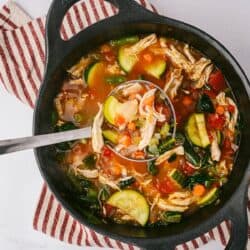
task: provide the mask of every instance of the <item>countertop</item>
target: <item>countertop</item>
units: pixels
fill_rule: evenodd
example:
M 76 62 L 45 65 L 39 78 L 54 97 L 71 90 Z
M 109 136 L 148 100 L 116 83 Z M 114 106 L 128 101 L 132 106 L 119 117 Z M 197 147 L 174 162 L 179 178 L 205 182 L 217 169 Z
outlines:
M 32 222 L 34 211 L 43 181 L 41 177 L 35 162 L 34 156 L 32 151 L 28 151 L 0 157 L 0 233 L 0 249 L 7 250 L 51 249 L 55 250 L 60 249 L 79 249 L 78 247 L 67 245 L 37 232 L 32 229 Z M 228 48 L 237 59 L 249 77 L 250 75 L 250 64 L 249 60 L 250 56 L 250 24 L 249 20 L 250 0 L 205 0 L 201 1 L 193 0 L 150 0 L 162 13 L 166 15 L 192 24 L 206 31 L 219 40 Z M 0 87 L 0 112 L 1 116 L 0 129 L 0 139 L 11 138 L 31 135 L 32 127 L 32 110 L 20 102 L 12 96 L 6 93 L 1 84 Z M 51 0 L 16 0 L 32 17 L 45 15 Z M 217 243 L 213 242 L 209 245 L 202 249 L 222 249 Z M 6 0 L 0 0 L 0 5 L 4 4 Z

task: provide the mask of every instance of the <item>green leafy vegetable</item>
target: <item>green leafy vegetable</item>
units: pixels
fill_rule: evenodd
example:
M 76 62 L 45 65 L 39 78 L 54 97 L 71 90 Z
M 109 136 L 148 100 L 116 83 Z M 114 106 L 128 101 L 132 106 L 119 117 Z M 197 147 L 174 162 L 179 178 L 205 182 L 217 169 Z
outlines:
M 147 169 L 150 174 L 154 176 L 158 174 L 159 170 L 157 166 L 155 165 L 155 161 L 148 161 L 147 164 Z
M 168 160 L 169 164 L 170 163 L 176 160 L 177 158 L 177 154 L 173 154 L 173 156 L 172 154 Z
M 120 181 L 119 183 L 119 187 L 122 189 L 123 189 L 131 185 L 135 182 L 135 178 L 133 177 L 129 177 L 125 179 Z
M 95 154 L 91 154 L 87 156 L 83 161 L 84 166 L 90 169 L 91 169 L 95 167 L 97 158 Z
M 123 46 L 123 45 L 135 43 L 139 41 L 139 36 L 127 36 L 129 37 L 124 37 L 119 39 L 111 40 L 110 42 L 111 46 Z
M 162 218 L 163 221 L 167 223 L 178 223 L 180 222 L 182 218 L 182 214 L 178 212 L 172 212 L 168 211 L 168 212 L 163 213 Z
M 195 166 L 200 166 L 200 164 L 201 160 L 199 155 L 195 152 L 192 146 L 188 140 L 185 140 L 184 147 L 185 152 L 185 156 L 188 161 Z
M 202 94 L 202 95 L 199 100 L 197 106 L 197 108 L 198 112 L 213 113 L 215 112 L 215 110 L 212 102 L 209 96 L 205 94 Z
M 175 139 L 173 138 L 166 138 L 166 140 L 162 141 L 160 145 L 159 146 L 159 153 L 162 154 L 169 150 L 173 148 L 175 144 Z
M 186 181 L 186 186 L 190 189 L 192 189 L 195 184 L 201 184 L 206 186 L 207 187 L 211 186 L 211 185 L 214 181 L 215 179 L 207 174 L 205 173 L 200 173 L 195 175 L 194 175 L 187 178 Z
M 109 76 L 105 78 L 105 81 L 110 84 L 113 85 L 120 84 L 126 81 L 126 77 L 124 76 L 119 75 L 115 75 L 113 76 Z

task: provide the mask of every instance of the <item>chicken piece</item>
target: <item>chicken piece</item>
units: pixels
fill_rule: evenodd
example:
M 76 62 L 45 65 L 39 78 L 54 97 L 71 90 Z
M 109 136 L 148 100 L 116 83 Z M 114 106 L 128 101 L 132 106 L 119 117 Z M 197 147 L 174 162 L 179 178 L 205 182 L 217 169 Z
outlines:
M 112 75 L 125 75 L 125 72 L 122 70 L 117 61 L 116 61 L 112 64 L 108 64 L 107 67 L 107 73 L 111 74 Z
M 184 155 L 184 150 L 183 146 L 179 146 L 177 147 L 172 149 L 166 152 L 157 158 L 156 162 L 154 163 L 157 165 L 159 165 L 170 158 L 173 154 L 180 155 Z
M 160 45 L 162 48 L 166 48 L 167 46 L 166 41 L 167 43 L 167 39 L 164 37 L 160 37 L 159 40 Z
M 216 165 L 216 170 L 217 174 L 221 177 L 227 177 L 229 175 L 230 171 L 227 167 L 226 165 L 226 161 L 224 160 L 220 162 Z
M 120 190 L 120 189 L 116 182 L 108 179 L 108 178 L 100 174 L 99 175 L 99 179 L 98 179 L 101 184 L 106 185 L 112 188 L 112 189 L 119 190 Z
M 182 212 L 186 211 L 188 208 L 188 206 L 176 205 L 173 204 L 167 200 L 163 199 L 159 199 L 157 203 L 158 208 L 165 211 Z
M 92 145 L 94 152 L 99 153 L 101 153 L 101 149 L 103 148 L 104 144 L 104 142 L 102 134 L 102 129 L 101 129 L 103 122 L 104 117 L 103 116 L 103 105 L 99 104 L 98 103 L 99 109 L 99 110 L 97 114 L 94 119 L 92 129 Z
M 199 79 L 194 85 L 195 88 L 198 89 L 202 88 L 208 81 L 211 74 L 213 70 L 214 66 L 211 64 L 207 66 L 201 75 Z
M 230 97 L 226 97 L 226 100 L 228 104 L 234 107 L 234 112 L 233 112 L 230 120 L 228 124 L 228 127 L 234 134 L 235 130 L 235 129 L 238 119 L 239 112 L 237 107 L 235 103 Z
M 158 121 L 163 122 L 167 119 L 166 118 L 165 115 L 162 114 L 157 112 L 155 109 L 154 104 L 154 100 L 149 106 L 147 100 L 148 100 L 155 97 L 155 91 L 156 93 L 157 89 L 152 89 L 148 91 L 147 91 L 142 98 L 139 105 L 139 109 L 140 115 L 144 116 L 148 116 L 148 114 L 152 113 L 153 115 Z
M 192 204 L 195 200 L 195 199 L 191 192 L 187 191 L 183 192 L 175 192 L 169 195 L 168 200 L 170 202 L 175 205 L 182 206 L 188 206 Z
M 185 55 L 192 64 L 194 64 L 196 61 L 192 54 L 190 50 L 189 45 L 186 44 L 184 47 L 183 51 Z
M 165 51 L 167 56 L 169 57 L 173 64 L 174 64 L 179 68 L 183 69 L 187 72 L 191 72 L 192 68 L 192 64 L 181 52 L 176 49 L 174 45 L 170 45 L 170 48 L 166 49 Z
M 129 84 L 127 87 L 122 90 L 122 93 L 125 97 L 130 95 L 138 93 L 142 90 L 142 86 L 138 83 L 132 83 L 134 84 Z
M 94 169 L 96 170 L 81 169 L 78 167 L 77 167 L 73 170 L 75 170 L 76 174 L 78 174 L 90 179 L 94 179 L 98 178 L 99 172 L 98 174 L 98 170 Z
M 72 93 L 68 90 L 67 90 L 63 93 L 61 93 L 56 97 L 55 102 L 55 106 L 60 119 L 64 121 L 72 122 L 74 123 L 75 122 L 74 115 L 82 110 L 84 106 L 88 96 L 88 94 L 81 94 L 81 90 L 77 93 Z
M 141 129 L 141 135 L 142 139 L 139 144 L 138 146 L 138 150 L 142 150 L 149 145 L 150 141 L 151 140 L 155 130 L 155 125 L 156 127 L 157 120 L 153 115 L 152 113 L 146 116 L 146 120 L 144 125 Z
M 220 150 L 217 137 L 215 133 L 212 133 L 212 137 L 213 137 L 211 145 L 211 157 L 213 161 L 219 162 L 221 155 L 221 150 Z
M 171 99 L 174 99 L 176 97 L 178 89 L 179 89 L 182 83 L 183 79 L 182 70 L 180 69 L 173 69 L 170 73 L 169 77 L 167 77 L 167 80 L 165 84 L 164 91 L 165 92 L 169 95 Z
M 198 81 L 201 77 L 203 72 L 207 67 L 207 66 L 211 64 L 211 60 L 206 59 L 206 58 L 203 57 L 198 60 L 198 61 L 193 64 L 192 63 L 192 67 L 191 71 L 187 71 L 189 78 L 194 81 Z
M 126 47 L 126 52 L 130 54 L 131 55 L 136 55 L 143 51 L 143 50 L 156 43 L 157 43 L 157 38 L 156 34 L 152 34 L 148 36 L 140 40 L 140 41 L 133 45 L 127 48 Z
M 89 57 L 85 58 L 84 56 L 79 62 L 68 70 L 68 74 L 69 73 L 75 78 L 82 78 L 82 75 L 86 67 L 90 64 L 91 60 Z

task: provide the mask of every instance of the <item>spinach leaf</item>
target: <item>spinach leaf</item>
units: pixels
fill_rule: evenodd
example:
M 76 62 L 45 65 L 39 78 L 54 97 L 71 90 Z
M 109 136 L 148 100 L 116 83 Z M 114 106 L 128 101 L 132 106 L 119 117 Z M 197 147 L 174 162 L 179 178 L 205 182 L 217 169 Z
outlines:
M 215 112 L 215 110 L 212 102 L 209 96 L 205 94 L 202 94 L 202 95 L 199 100 L 197 104 L 197 108 L 198 112 L 213 113 Z

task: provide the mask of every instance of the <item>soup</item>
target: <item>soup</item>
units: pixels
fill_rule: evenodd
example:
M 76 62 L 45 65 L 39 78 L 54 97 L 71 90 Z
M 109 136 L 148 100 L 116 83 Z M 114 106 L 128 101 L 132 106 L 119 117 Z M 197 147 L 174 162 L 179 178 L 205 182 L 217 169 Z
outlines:
M 237 105 L 222 73 L 212 62 L 198 51 L 179 41 L 151 34 L 126 37 L 110 41 L 84 56 L 68 70 L 68 76 L 62 84 L 62 89 L 55 99 L 55 111 L 52 116 L 56 131 L 63 131 L 86 126 L 92 126 L 92 138 L 55 145 L 59 161 L 66 172 L 75 191 L 72 195 L 76 196 L 82 209 L 103 220 L 139 226 L 157 226 L 180 222 L 186 216 L 205 206 L 216 205 L 219 201 L 221 187 L 227 182 L 233 167 L 234 158 L 238 148 L 237 143 L 239 136 L 239 117 Z M 135 82 L 131 87 L 129 95 L 118 94 L 109 96 L 112 90 L 121 84 L 131 80 L 144 80 L 152 83 L 162 89 L 171 100 L 176 114 L 176 124 L 172 124 L 172 112 L 155 93 L 154 88 L 144 89 L 138 97 L 140 84 Z M 150 132 L 145 132 L 148 123 L 140 119 L 135 111 L 143 96 L 151 91 L 151 98 L 147 99 L 148 110 L 156 113 Z M 121 153 L 134 159 L 146 159 L 151 157 L 155 158 L 146 162 L 135 162 L 121 157 L 109 149 L 110 142 L 113 147 L 120 147 Z M 173 127 L 176 127 L 176 133 L 173 137 Z M 143 141 L 143 147 L 139 147 Z

